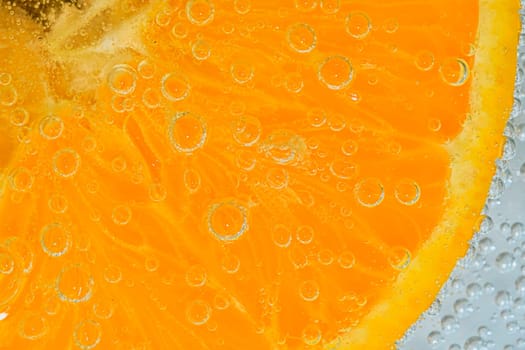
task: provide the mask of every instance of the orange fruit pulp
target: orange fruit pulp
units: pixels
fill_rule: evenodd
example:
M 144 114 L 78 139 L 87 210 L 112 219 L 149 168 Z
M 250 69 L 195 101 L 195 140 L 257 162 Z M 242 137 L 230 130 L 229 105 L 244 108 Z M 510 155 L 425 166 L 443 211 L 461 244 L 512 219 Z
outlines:
M 15 349 L 182 349 L 390 348 L 431 301 L 457 259 L 464 253 L 477 222 L 503 141 L 502 130 L 511 105 L 518 29 L 518 1 L 354 1 L 322 0 L 258 1 L 254 0 L 124 1 L 99 0 L 58 9 L 43 7 L 32 19 L 15 3 L 2 10 L 0 37 L 0 193 L 1 239 L 0 254 L 0 347 Z

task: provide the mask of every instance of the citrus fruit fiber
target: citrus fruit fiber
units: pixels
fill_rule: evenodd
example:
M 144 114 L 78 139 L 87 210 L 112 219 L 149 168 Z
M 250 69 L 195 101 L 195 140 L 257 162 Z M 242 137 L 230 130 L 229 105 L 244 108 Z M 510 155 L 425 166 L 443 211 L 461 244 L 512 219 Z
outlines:
M 93 1 L 77 6 L 52 6 L 30 16 L 16 5 L 1 11 L 0 119 L 2 130 L 2 277 L 0 345 L 10 348 L 226 348 L 389 348 L 434 298 L 480 221 L 480 214 L 504 140 L 502 132 L 511 107 L 519 21 L 517 1 L 429 1 L 368 3 L 298 0 L 286 2 L 189 0 L 185 1 Z

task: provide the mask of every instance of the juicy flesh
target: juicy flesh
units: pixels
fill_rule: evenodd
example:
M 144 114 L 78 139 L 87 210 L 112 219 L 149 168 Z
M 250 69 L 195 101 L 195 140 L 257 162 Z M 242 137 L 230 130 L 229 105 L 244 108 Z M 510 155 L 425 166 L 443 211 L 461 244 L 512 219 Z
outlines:
M 104 9 L 102 0 L 82 9 L 93 15 L 74 32 L 42 31 L 20 13 L 1 12 L 0 49 L 0 223 L 1 227 L 0 268 L 0 348 L 91 348 L 214 349 L 319 347 L 352 330 L 384 293 L 430 235 L 442 216 L 450 161 L 445 144 L 459 133 L 468 111 L 469 69 L 473 65 L 478 9 L 476 1 L 352 1 L 212 1 L 197 0 L 152 4 L 129 2 Z M 129 40 L 129 46 L 110 35 L 120 30 Z M 62 16 L 74 19 L 79 10 L 65 8 Z

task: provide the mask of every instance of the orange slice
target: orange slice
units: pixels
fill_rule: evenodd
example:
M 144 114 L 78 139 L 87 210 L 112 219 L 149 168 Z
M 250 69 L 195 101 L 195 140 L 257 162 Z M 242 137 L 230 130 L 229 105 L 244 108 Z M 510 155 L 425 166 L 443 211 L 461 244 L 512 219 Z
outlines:
M 517 0 L 454 1 L 450 0 L 379 1 L 299 0 L 192 0 L 184 1 L 96 0 L 4 3 L 0 18 L 0 349 L 390 349 L 404 331 L 432 301 L 480 222 L 480 214 L 504 140 L 502 131 L 511 108 L 519 22 Z

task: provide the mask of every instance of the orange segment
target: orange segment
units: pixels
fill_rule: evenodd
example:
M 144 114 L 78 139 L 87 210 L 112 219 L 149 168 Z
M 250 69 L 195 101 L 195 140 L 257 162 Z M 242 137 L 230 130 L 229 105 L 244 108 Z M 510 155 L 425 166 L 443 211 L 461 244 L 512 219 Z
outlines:
M 66 6 L 55 16 L 38 17 L 46 26 L 34 23 L 22 10 L 1 10 L 0 31 L 0 220 L 2 227 L 0 254 L 0 347 L 23 349 L 107 349 L 285 349 L 352 348 L 389 349 L 432 300 L 458 258 L 463 255 L 476 226 L 503 142 L 502 130 L 512 102 L 518 23 L 517 1 L 384 1 L 380 3 L 325 0 L 262 1 L 248 0 L 129 1 L 93 0 L 80 9 Z

